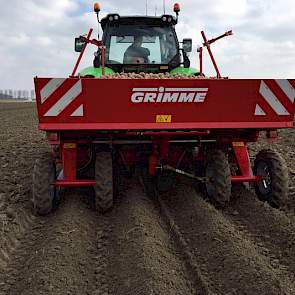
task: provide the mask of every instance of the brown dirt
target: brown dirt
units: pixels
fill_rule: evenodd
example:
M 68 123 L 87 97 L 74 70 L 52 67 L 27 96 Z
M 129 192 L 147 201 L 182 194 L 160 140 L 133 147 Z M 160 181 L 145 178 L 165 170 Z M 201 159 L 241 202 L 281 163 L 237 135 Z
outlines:
M 295 294 L 295 219 L 294 215 L 295 191 L 295 130 L 282 131 L 280 140 L 273 147 L 282 152 L 289 166 L 291 181 L 288 207 L 277 210 L 257 200 L 252 191 L 237 186 L 233 191 L 234 199 L 229 209 L 223 211 L 217 210 L 205 201 L 191 187 L 180 183 L 174 193 L 161 195 L 158 202 L 149 200 L 136 180 L 125 180 L 121 188 L 121 196 L 115 205 L 114 210 L 103 216 L 92 210 L 89 192 L 69 190 L 63 193 L 63 201 L 59 209 L 46 218 L 37 218 L 32 215 L 30 200 L 31 172 L 35 158 L 48 148 L 43 139 L 43 134 L 38 131 L 34 104 L 0 103 L 0 268 L 0 294 L 252 294 Z M 268 144 L 262 140 L 259 144 L 251 146 L 252 154 Z
M 100 241 L 97 241 L 97 232 L 101 227 L 98 216 L 83 203 L 77 194 L 70 194 L 66 200 L 54 214 L 45 218 L 39 218 L 21 240 L 21 246 L 13 253 L 12 260 L 9 266 L 4 277 L 9 288 L 7 294 L 68 294 L 87 294 L 86 291 L 93 290 L 96 286 L 95 271 L 97 255 L 97 246 Z
M 125 191 L 120 201 L 112 212 L 108 216 L 112 225 L 112 233 L 110 239 L 112 247 L 109 248 L 108 255 L 109 259 L 107 269 L 108 276 L 111 287 L 111 294 L 200 294 L 197 290 L 202 290 L 202 286 L 195 282 L 195 279 L 185 266 L 181 252 L 177 247 L 168 228 L 161 218 L 152 201 L 147 198 L 138 184 L 132 183 Z
M 275 238 L 269 236 L 267 241 L 273 245 L 273 249 L 269 248 L 265 253 L 260 248 L 267 244 L 260 245 L 253 238 L 253 236 L 248 234 L 240 224 L 232 219 L 230 215 L 217 210 L 210 204 L 206 202 L 191 188 L 179 185 L 175 193 L 168 195 L 161 195 L 162 204 L 169 210 L 171 217 L 178 226 L 182 235 L 185 240 L 188 247 L 200 268 L 202 275 L 206 281 L 211 290 L 217 294 L 294 294 L 295 290 L 294 278 L 292 266 L 295 254 L 294 249 L 295 244 L 293 240 L 287 247 L 289 252 L 285 255 L 286 259 L 290 259 L 288 266 L 281 263 L 284 261 L 277 261 L 276 256 L 277 252 L 281 250 L 280 242 L 274 243 Z M 277 238 L 289 231 L 294 235 L 295 223 L 289 224 L 289 229 L 285 229 L 286 222 L 276 225 L 277 232 L 275 234 Z M 243 209 L 249 214 L 253 214 L 249 218 L 254 225 L 259 217 L 246 207 Z M 273 225 L 270 221 L 269 214 L 265 216 L 269 229 L 264 231 L 271 234 Z M 273 223 L 279 220 L 279 218 L 274 218 Z M 234 211 L 234 215 L 238 214 Z

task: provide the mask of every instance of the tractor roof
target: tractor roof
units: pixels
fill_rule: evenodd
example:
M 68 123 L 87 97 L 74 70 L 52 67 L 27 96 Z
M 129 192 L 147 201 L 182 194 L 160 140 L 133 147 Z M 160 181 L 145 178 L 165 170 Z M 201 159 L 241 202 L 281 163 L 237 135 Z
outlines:
M 146 16 L 121 16 L 118 14 L 109 14 L 101 20 L 101 25 L 103 30 L 105 30 L 106 26 L 109 25 L 136 25 L 159 26 L 170 26 L 175 25 L 177 24 L 177 20 L 174 16 L 170 15 L 164 15 L 156 17 Z

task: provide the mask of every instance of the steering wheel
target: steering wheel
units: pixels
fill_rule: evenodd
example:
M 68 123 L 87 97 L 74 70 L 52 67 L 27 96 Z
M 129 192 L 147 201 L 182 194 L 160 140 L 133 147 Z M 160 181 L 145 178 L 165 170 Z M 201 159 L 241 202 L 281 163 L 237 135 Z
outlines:
M 119 62 L 114 60 L 108 60 L 108 64 L 123 64 Z
M 131 63 L 134 64 L 144 64 L 145 63 L 145 59 L 141 57 L 134 57 L 131 59 Z

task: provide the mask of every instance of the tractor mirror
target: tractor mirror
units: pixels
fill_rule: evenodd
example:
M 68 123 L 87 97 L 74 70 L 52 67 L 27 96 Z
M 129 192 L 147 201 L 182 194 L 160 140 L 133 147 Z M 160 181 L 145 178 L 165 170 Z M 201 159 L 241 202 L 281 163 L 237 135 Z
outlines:
M 192 39 L 183 39 L 183 48 L 184 52 L 188 53 L 192 52 Z
M 75 38 L 75 52 L 81 52 L 83 49 L 85 45 L 85 41 L 84 41 L 80 38 Z

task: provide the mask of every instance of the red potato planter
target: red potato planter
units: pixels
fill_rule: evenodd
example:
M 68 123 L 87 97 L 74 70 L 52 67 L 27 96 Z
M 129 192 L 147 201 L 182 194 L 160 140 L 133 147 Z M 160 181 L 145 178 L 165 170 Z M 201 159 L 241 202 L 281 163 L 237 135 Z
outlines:
M 207 193 L 217 206 L 225 207 L 230 200 L 232 183 L 253 183 L 258 197 L 276 207 L 281 207 L 288 192 L 288 176 L 284 161 L 278 154 L 269 150 L 260 152 L 255 161 L 254 169 L 251 168 L 247 144 L 257 141 L 260 132 L 266 132 L 267 137 L 276 138 L 277 130 L 283 128 L 292 128 L 295 109 L 295 79 L 225 79 L 221 77 L 209 46 L 219 38 L 208 41 L 203 33 L 205 45 L 208 49 L 217 73 L 217 78 L 206 78 L 200 73 L 196 73 L 191 76 L 166 74 L 172 64 L 162 65 L 131 65 L 134 72 L 144 69 L 154 68 L 165 69 L 163 73 L 155 74 L 118 73 L 112 75 L 104 76 L 107 67 L 118 69 L 126 66 L 109 60 L 108 35 L 112 28 L 112 21 L 117 21 L 117 28 L 124 28 L 127 22 L 156 22 L 157 32 L 170 25 L 161 23 L 170 19 L 165 16 L 161 18 L 117 17 L 110 15 L 102 23 L 104 31 L 103 42 L 90 39 L 91 33 L 79 40 L 85 43 L 72 76 L 68 78 L 34 78 L 39 122 L 39 129 L 46 132 L 48 141 L 52 145 L 53 153 L 51 158 L 43 157 L 35 163 L 33 182 L 33 202 L 36 213 L 44 215 L 49 213 L 56 202 L 58 189 L 65 187 L 94 187 L 97 209 L 104 212 L 112 208 L 118 185 L 118 179 L 121 173 L 132 174 L 136 167 L 140 167 L 148 192 L 168 190 L 173 182 L 170 178 L 176 173 L 204 182 Z M 102 78 L 74 76 L 88 42 L 99 47 Z M 185 50 L 176 47 L 183 52 L 184 59 L 183 68 L 188 66 Z M 236 175 L 231 175 L 231 165 L 236 167 Z M 200 50 L 200 65 L 202 70 L 202 50 Z M 57 173 L 55 166 L 61 167 L 61 172 Z M 121 38 L 114 39 L 121 45 Z M 157 37 L 148 42 L 156 42 Z M 232 33 L 228 32 L 223 37 Z
M 287 93 L 292 88 L 294 92 L 295 80 L 136 80 L 70 79 L 65 79 L 56 89 L 51 88 L 57 79 L 49 79 L 35 78 L 39 122 L 39 128 L 47 132 L 48 139 L 57 151 L 55 161 L 61 161 L 63 168 L 63 178 L 55 181 L 55 187 L 80 186 L 99 186 L 103 192 L 101 182 L 109 186 L 104 198 L 112 199 L 113 189 L 113 173 L 108 171 L 105 180 L 100 173 L 96 172 L 91 179 L 78 179 L 79 163 L 89 162 L 87 169 L 94 163 L 95 169 L 105 170 L 115 164 L 130 170 L 137 165 L 146 165 L 152 176 L 159 174 L 164 163 L 177 168 L 185 164 L 193 150 L 198 150 L 198 154 L 194 156 L 195 165 L 206 162 L 206 176 L 211 178 L 207 186 L 210 195 L 223 207 L 230 199 L 230 183 L 254 182 L 257 192 L 261 199 L 267 200 L 276 205 L 282 202 L 273 200 L 279 197 L 274 186 L 282 186 L 281 199 L 287 192 L 287 176 L 285 171 L 280 178 L 275 175 L 285 170 L 283 160 L 275 155 L 275 166 L 272 162 L 275 154 L 268 152 L 260 154 L 256 162 L 254 173 L 250 165 L 247 143 L 256 141 L 260 131 L 266 131 L 269 136 L 275 135 L 278 128 L 289 128 L 293 127 L 294 103 Z M 228 174 L 230 161 L 237 163 L 239 174 L 232 176 Z M 103 210 L 111 208 L 112 200 L 102 204 Z M 261 167 L 262 157 L 267 167 Z M 201 93 L 202 100 L 195 99 Z M 162 101 L 157 97 L 162 93 Z M 215 182 L 215 175 L 219 181 Z M 78 147 L 84 147 L 84 151 Z

